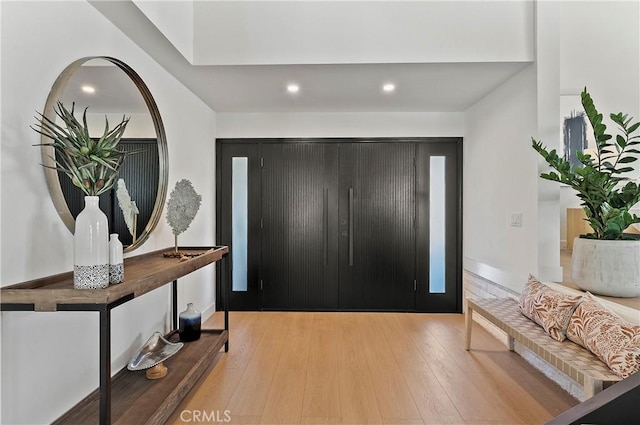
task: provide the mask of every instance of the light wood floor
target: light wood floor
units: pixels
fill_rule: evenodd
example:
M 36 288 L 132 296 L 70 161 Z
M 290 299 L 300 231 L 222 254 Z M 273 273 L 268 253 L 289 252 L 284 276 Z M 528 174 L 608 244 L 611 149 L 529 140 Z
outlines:
M 464 351 L 464 315 L 443 314 L 234 312 L 230 314 L 230 353 L 220 355 L 217 363 L 176 410 L 168 423 L 209 423 L 231 419 L 230 423 L 267 424 L 542 424 L 579 402 L 524 361 L 519 355 L 509 352 L 504 345 L 477 325 L 473 332 L 472 351 Z M 222 317 L 218 312 L 206 325 L 220 325 Z

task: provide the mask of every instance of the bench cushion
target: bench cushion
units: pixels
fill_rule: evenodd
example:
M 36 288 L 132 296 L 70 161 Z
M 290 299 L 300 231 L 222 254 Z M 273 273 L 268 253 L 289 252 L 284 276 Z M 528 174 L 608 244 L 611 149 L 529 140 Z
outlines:
M 606 382 L 615 382 L 621 379 L 609 369 L 607 365 L 586 349 L 568 340 L 560 342 L 553 339 L 539 326 L 521 314 L 516 301 L 509 299 L 468 299 L 469 307 L 478 312 L 491 322 L 511 336 L 517 341 L 580 384 L 585 385 L 585 377 Z
M 578 307 L 572 317 L 566 334 L 570 340 L 588 349 L 608 365 L 615 374 L 624 378 L 640 370 L 640 326 L 635 326 L 625 321 L 618 316 L 601 305 L 588 291 L 584 296 L 584 300 Z

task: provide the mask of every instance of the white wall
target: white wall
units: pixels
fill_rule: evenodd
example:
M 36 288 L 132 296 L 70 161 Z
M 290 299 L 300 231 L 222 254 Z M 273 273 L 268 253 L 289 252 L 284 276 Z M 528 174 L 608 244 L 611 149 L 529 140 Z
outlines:
M 536 19 L 536 32 L 535 36 L 536 46 L 536 115 L 537 131 L 531 135 L 544 142 L 549 149 L 558 148 L 560 143 L 557 137 L 560 133 L 559 120 L 559 107 L 560 101 L 559 84 L 560 53 L 559 44 L 559 20 L 560 8 L 558 2 L 540 1 L 535 3 Z M 537 183 L 537 192 L 538 202 L 537 219 L 538 229 L 537 236 L 538 268 L 533 271 L 539 279 L 557 281 L 561 281 L 563 276 L 562 269 L 560 265 L 560 245 L 559 222 L 557 213 L 560 201 L 559 184 L 538 178 Z M 532 153 L 537 159 L 538 174 L 548 171 L 548 167 L 543 159 L 538 154 Z
M 559 185 L 537 178 L 538 172 L 548 170 L 542 160 L 536 158 L 538 169 L 531 174 L 531 156 L 530 137 L 535 137 L 551 148 L 560 147 L 559 114 L 559 95 L 578 95 L 586 84 L 598 107 L 604 113 L 623 111 L 640 118 L 640 1 L 579 1 L 575 2 L 537 2 L 535 6 L 536 18 L 536 60 L 534 74 L 528 82 L 533 108 L 527 125 L 505 119 L 503 102 L 525 100 L 527 95 L 519 95 L 524 87 L 501 86 L 467 112 L 467 127 L 465 133 L 465 196 L 465 269 L 512 289 L 520 290 L 528 272 L 537 273 L 542 279 L 557 280 L 562 276 L 558 267 L 560 242 L 566 239 L 566 207 L 575 207 L 579 203 L 569 189 L 560 189 Z M 480 202 L 486 194 L 486 187 L 524 183 L 523 191 L 537 195 L 537 202 L 530 211 L 524 211 L 524 227 L 531 225 L 530 214 L 537 222 L 537 235 L 528 228 L 525 232 L 534 239 L 509 240 L 509 233 L 517 232 L 493 221 L 491 209 L 484 209 Z M 489 138 L 495 138 L 502 157 L 511 159 L 499 141 L 506 135 L 516 136 L 525 145 L 521 153 L 522 169 L 503 169 L 505 161 L 481 155 L 490 146 Z M 496 214 L 507 220 L 506 202 L 512 204 L 523 198 L 512 187 L 496 200 Z M 481 251 L 480 240 L 488 241 L 491 253 Z M 489 177 L 475 178 L 481 168 L 490 172 Z M 483 116 L 495 117 L 497 113 L 498 120 L 482 122 Z M 477 136 L 481 136 L 487 145 L 477 146 Z M 488 219 L 489 227 L 478 228 L 483 221 Z M 529 129 L 520 133 L 514 126 Z M 528 187 L 535 178 L 537 187 Z M 499 182 L 500 179 L 510 179 L 511 183 Z M 490 129 L 488 138 L 483 128 Z M 476 206 L 480 206 L 480 218 Z
M 396 1 L 302 2 L 196 2 L 194 8 L 196 43 L 194 50 L 195 63 L 203 65 L 265 64 L 383 63 L 506 61 L 525 62 L 533 59 L 533 2 L 517 0 L 499 1 L 445 1 L 400 2 Z
M 463 188 L 464 268 L 509 288 L 519 291 L 526 281 L 528 273 L 535 272 L 538 266 L 537 237 L 537 212 L 538 208 L 537 187 L 537 160 L 531 147 L 531 136 L 537 133 L 536 94 L 536 65 L 530 65 L 466 111 L 465 139 L 463 145 Z M 522 227 L 510 227 L 511 213 L 522 213 Z
M 640 1 L 609 1 L 599 1 L 561 2 L 560 13 L 561 20 L 560 31 L 560 87 L 562 95 L 578 95 L 586 85 L 593 98 L 596 106 L 607 117 L 610 112 L 626 112 L 640 119 Z
M 609 113 L 625 112 L 635 117 L 635 121 L 640 120 L 640 1 L 610 1 L 568 2 L 561 2 L 560 13 L 561 20 L 560 31 L 560 91 L 562 95 L 579 95 L 585 85 L 591 94 L 598 109 L 604 116 L 609 132 L 615 132 L 615 125 L 608 119 Z M 560 232 L 562 241 L 566 241 L 566 208 L 579 207 L 580 202 L 571 188 L 561 189 L 560 214 L 561 225 Z M 640 177 L 640 168 L 635 175 Z
M 74 60 L 85 56 L 108 55 L 121 59 L 138 72 L 154 96 L 164 121 L 169 147 L 169 183 L 171 187 L 181 178 L 189 178 L 203 198 L 201 209 L 192 226 L 180 238 L 180 244 L 211 245 L 214 241 L 214 174 L 211 165 L 214 154 L 215 114 L 152 60 L 87 2 L 1 2 L 1 38 L 2 116 L 0 217 L 1 243 L 1 281 L 2 286 L 72 269 L 72 237 L 54 210 L 39 162 L 38 135 L 30 129 L 35 111 L 41 111 L 52 84 L 63 69 Z M 96 313 L 40 313 L 2 312 L 2 423 L 19 424 L 50 423 L 98 386 L 98 317 Z M 159 289 L 112 311 L 112 358 L 114 371 L 124 366 L 135 350 L 156 330 L 166 330 L 169 307 L 169 289 Z M 201 311 L 214 304 L 213 267 L 209 267 L 181 280 L 180 307 L 192 300 Z M 163 217 L 156 231 L 136 254 L 171 246 L 173 236 Z
M 458 113 L 217 113 L 217 138 L 253 138 L 302 137 L 420 137 L 431 136 L 435 137 L 464 136 L 464 113 Z
M 136 5 L 148 18 L 167 38 L 174 46 L 189 62 L 193 62 L 194 38 L 194 1 L 168 1 L 132 0 Z

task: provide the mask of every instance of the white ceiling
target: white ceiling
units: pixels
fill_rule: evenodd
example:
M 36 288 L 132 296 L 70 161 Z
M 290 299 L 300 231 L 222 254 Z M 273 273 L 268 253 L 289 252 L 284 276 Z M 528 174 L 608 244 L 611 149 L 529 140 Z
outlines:
M 468 62 L 444 63 L 387 63 L 272 65 L 192 65 L 141 11 L 131 1 L 106 2 L 89 0 L 93 5 L 165 68 L 190 89 L 216 112 L 444 112 L 465 110 L 530 63 L 526 61 Z M 299 84 L 302 90 L 293 96 L 286 92 L 286 85 L 291 82 Z M 382 93 L 381 86 L 387 82 L 394 82 L 397 88 L 392 94 Z
M 197 67 L 207 75 L 207 85 L 199 88 L 198 95 L 217 112 L 440 112 L 463 111 L 525 66 L 521 63 L 467 63 L 463 64 L 355 64 L 321 65 L 233 66 L 215 66 Z M 286 93 L 286 85 L 290 82 L 300 84 L 300 92 L 294 95 Z M 393 82 L 396 86 L 395 92 L 383 94 L 382 85 L 387 82 Z

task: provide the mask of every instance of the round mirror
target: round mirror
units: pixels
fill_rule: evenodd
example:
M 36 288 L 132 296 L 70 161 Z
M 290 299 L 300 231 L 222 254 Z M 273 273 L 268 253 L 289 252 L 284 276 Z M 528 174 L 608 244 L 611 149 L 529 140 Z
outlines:
M 136 151 L 125 159 L 119 170 L 119 182 L 110 190 L 100 195 L 100 208 L 108 217 L 110 233 L 118 233 L 127 253 L 144 243 L 158 222 L 166 199 L 168 176 L 168 156 L 165 132 L 157 106 L 148 88 L 136 72 L 122 61 L 111 57 L 98 56 L 79 59 L 68 66 L 58 77 L 47 99 L 43 115 L 56 122 L 60 121 L 53 109 L 57 101 L 61 101 L 68 110 L 73 104 L 76 117 L 80 120 L 85 109 L 90 136 L 101 137 L 107 120 L 111 129 L 125 117 L 131 117 L 119 145 L 120 150 Z M 42 157 L 47 184 L 56 209 L 69 230 L 73 233 L 77 214 L 84 208 L 84 192 L 74 185 L 66 175 L 48 167 L 55 167 L 53 147 L 43 145 L 50 141 L 42 135 Z M 117 191 L 118 187 L 126 187 L 126 193 L 135 204 L 138 211 L 134 219 L 126 222 L 118 198 L 125 192 Z

